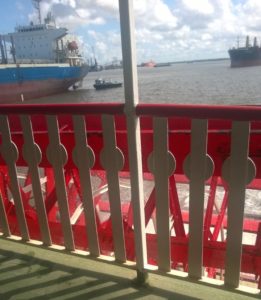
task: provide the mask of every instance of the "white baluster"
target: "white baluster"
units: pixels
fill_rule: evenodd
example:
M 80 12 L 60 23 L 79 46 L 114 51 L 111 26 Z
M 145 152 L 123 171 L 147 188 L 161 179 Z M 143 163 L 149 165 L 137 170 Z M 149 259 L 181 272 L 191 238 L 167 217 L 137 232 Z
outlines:
M 37 144 L 35 144 L 32 129 L 32 125 L 29 116 L 21 116 L 21 122 L 23 130 L 24 139 L 23 152 L 23 156 L 29 167 L 29 174 L 31 175 L 33 194 L 36 207 L 37 214 L 41 232 L 42 240 L 45 245 L 50 246 L 52 243 L 50 233 L 44 201 L 41 186 L 40 176 L 38 166 L 40 164 L 42 156 L 41 150 Z
M 11 234 L 6 213 L 4 205 L 3 200 L 1 193 L 1 190 L 0 192 L 0 221 L 1 227 L 3 231 L 4 236 L 8 236 L 7 237 L 11 235 Z
M 245 189 L 247 184 L 253 179 L 255 170 L 252 162 L 248 158 L 249 136 L 250 126 L 249 122 L 233 122 L 232 126 L 231 145 L 231 155 L 227 164 L 227 171 L 223 169 L 224 176 L 229 185 L 228 198 L 228 205 L 227 214 L 228 218 L 227 239 L 225 269 L 225 285 L 232 287 L 238 287 L 239 283 L 241 262 L 242 242 L 245 196 Z
M 73 152 L 73 159 L 75 164 L 78 168 L 80 177 L 81 188 L 82 192 L 82 198 L 84 210 L 85 220 L 87 229 L 87 233 L 89 245 L 89 251 L 91 255 L 98 256 L 100 255 L 100 250 L 98 237 L 96 220 L 95 213 L 95 209 L 93 200 L 92 187 L 91 181 L 90 170 L 93 166 L 95 158 L 92 149 L 88 145 L 88 141 L 87 141 L 85 121 L 83 116 L 73 116 L 75 143 L 76 145 Z
M 104 115 L 103 114 L 102 119 L 104 146 L 101 155 L 101 161 L 103 166 L 106 171 L 106 175 L 108 184 L 108 189 L 111 215 L 113 235 L 113 240 L 115 256 L 116 260 L 123 262 L 127 261 L 126 260 L 125 245 L 124 238 L 123 225 L 121 209 L 121 205 L 120 192 L 118 172 L 123 168 L 124 160 L 123 154 L 117 147 L 116 142 L 115 131 L 114 116 Z
M 67 153 L 64 147 L 60 142 L 60 138 L 58 128 L 58 121 L 56 116 L 47 116 L 47 120 L 49 140 L 49 144 L 47 150 L 47 157 L 50 163 L 52 164 L 54 172 L 56 193 L 59 207 L 60 216 L 64 238 L 64 242 L 66 249 L 72 251 L 75 249 L 73 237 L 72 228 L 70 223 L 70 219 L 67 193 L 65 184 L 64 171 L 63 167 L 67 160 Z
M 170 241 L 170 230 L 169 207 L 169 176 L 174 172 L 175 166 L 175 161 L 172 154 L 168 150 L 168 122 L 167 118 L 154 118 L 153 123 L 154 136 L 153 149 L 153 153 L 149 160 L 149 167 L 154 175 L 155 179 L 156 205 L 157 231 L 158 266 L 160 270 L 169 272 L 171 268 Z
M 193 278 L 201 278 L 202 274 L 203 250 L 203 226 L 204 204 L 205 183 L 207 170 L 207 158 L 206 154 L 207 150 L 207 120 L 192 120 L 191 137 L 191 152 L 185 163 L 184 169 L 186 176 L 190 179 L 189 196 L 189 251 L 188 262 L 189 276 Z M 210 177 L 209 173 L 207 177 Z
M 9 124 L 7 116 L 0 116 L 0 129 L 2 133 L 2 138 L 1 153 L 8 167 L 8 171 L 10 179 L 11 189 L 15 205 L 16 215 L 21 233 L 22 240 L 28 241 L 30 239 L 26 221 L 25 216 L 24 208 L 21 196 L 17 173 L 16 162 L 18 158 L 18 150 L 15 144 L 12 142 Z

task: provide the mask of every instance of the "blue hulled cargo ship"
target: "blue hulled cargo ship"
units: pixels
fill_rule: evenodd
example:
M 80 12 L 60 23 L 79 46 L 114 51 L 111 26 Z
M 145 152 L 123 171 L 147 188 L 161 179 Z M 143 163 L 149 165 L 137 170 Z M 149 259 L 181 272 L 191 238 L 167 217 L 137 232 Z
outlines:
M 253 45 L 251 45 L 249 40 L 249 36 L 246 37 L 246 42 L 244 47 L 240 47 L 229 49 L 228 53 L 229 53 L 230 58 L 231 62 L 231 67 L 233 68 L 238 67 L 257 66 L 261 65 L 261 49 L 260 45 L 258 45 L 256 37 L 254 38 Z
M 0 52 L 1 56 L 0 65 L 0 102 L 5 102 L 25 100 L 46 96 L 62 92 L 82 81 L 88 72 L 88 65 L 85 64 L 79 52 L 77 44 L 74 40 L 69 40 L 66 28 L 58 28 L 55 24 L 54 20 L 50 12 L 42 24 L 41 20 L 40 7 L 41 0 L 35 0 L 34 3 L 39 13 L 39 24 L 31 24 L 27 26 L 18 26 L 14 32 L 4 35 L 0 35 Z

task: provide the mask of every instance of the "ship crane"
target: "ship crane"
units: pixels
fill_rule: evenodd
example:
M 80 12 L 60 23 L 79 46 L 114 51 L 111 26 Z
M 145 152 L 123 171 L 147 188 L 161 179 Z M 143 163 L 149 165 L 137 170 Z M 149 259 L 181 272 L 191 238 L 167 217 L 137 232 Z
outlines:
M 41 14 L 40 3 L 43 1 L 41 0 L 32 0 L 33 5 L 34 7 L 38 13 L 38 19 L 40 25 L 42 22 Z
M 4 46 L 5 41 L 4 40 L 2 36 L 0 34 L 0 47 L 1 59 L 0 63 L 2 64 L 6 64 L 7 62 L 7 57 L 6 52 Z
M 249 43 L 249 36 L 247 35 L 246 39 L 246 43 L 245 47 L 248 48 L 249 48 L 250 44 Z

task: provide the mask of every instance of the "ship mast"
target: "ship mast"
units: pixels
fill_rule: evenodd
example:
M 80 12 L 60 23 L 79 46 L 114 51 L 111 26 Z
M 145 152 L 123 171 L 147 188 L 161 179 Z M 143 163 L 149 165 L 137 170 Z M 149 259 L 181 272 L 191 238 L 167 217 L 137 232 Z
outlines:
M 254 37 L 254 41 L 253 46 L 255 47 L 259 46 L 257 44 L 257 39 L 258 38 Z
M 246 39 L 246 43 L 245 47 L 248 48 L 249 48 L 250 44 L 249 46 L 249 36 L 247 34 Z
M 6 60 L 4 48 L 2 41 L 2 37 L 0 34 L 0 47 L 1 59 L 0 63 L 2 64 L 6 64 L 7 62 L 7 58 Z
M 40 2 L 41 4 L 42 0 L 32 0 L 33 5 L 36 10 L 37 10 L 38 14 L 38 19 L 40 25 L 42 23 L 41 19 L 41 15 Z

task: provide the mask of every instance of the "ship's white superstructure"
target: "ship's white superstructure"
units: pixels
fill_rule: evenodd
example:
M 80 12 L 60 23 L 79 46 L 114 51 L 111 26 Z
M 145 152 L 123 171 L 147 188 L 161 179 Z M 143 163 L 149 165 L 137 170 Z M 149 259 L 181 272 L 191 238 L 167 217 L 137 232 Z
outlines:
M 67 28 L 58 28 L 52 21 L 51 15 L 45 19 L 45 24 L 33 24 L 31 21 L 31 24 L 27 26 L 17 26 L 15 32 L 6 35 L 2 35 L 2 40 L 6 43 L 11 43 L 10 51 L 16 63 L 42 63 L 65 62 L 65 58 L 67 54 L 67 45 L 64 45 L 62 38 L 67 35 Z
M 57 61 L 59 60 L 58 53 L 59 53 L 58 49 L 62 50 L 61 45 L 59 45 L 59 40 L 67 34 L 67 28 L 58 28 L 47 26 L 47 24 L 35 25 L 31 24 L 30 26 L 18 26 L 16 32 L 11 34 L 10 39 L 11 43 L 13 43 L 12 47 L 14 47 L 16 59 L 17 63 L 25 63 L 29 61 L 45 63 Z M 11 35 L 13 40 L 11 42 Z

